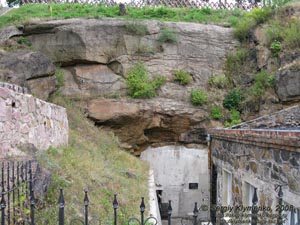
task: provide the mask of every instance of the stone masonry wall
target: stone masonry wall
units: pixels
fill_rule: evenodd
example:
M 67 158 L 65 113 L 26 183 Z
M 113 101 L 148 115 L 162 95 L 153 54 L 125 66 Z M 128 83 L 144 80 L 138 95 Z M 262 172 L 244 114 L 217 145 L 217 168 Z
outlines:
M 243 205 L 243 195 L 245 195 L 245 190 L 246 182 L 257 188 L 259 202 L 258 203 L 259 206 L 270 206 L 275 210 L 278 200 L 277 196 L 278 192 L 274 190 L 276 185 L 283 185 L 283 199 L 285 203 L 290 204 L 296 207 L 300 207 L 300 171 L 299 167 L 300 163 L 300 132 L 294 131 L 254 130 L 241 130 L 219 129 L 212 129 L 210 132 L 212 138 L 211 145 L 211 161 L 217 168 L 218 175 L 217 182 L 217 198 L 218 204 L 222 205 L 223 185 L 223 175 L 224 171 L 228 172 L 232 174 L 232 185 L 231 183 L 232 198 L 231 205 Z
M 269 115 L 263 116 L 253 120 L 242 123 L 231 128 L 238 129 L 257 129 L 266 128 L 271 129 L 269 128 L 284 129 L 300 129 L 300 105 L 297 105 L 274 113 L 273 113 Z
M 30 145 L 39 150 L 45 150 L 51 146 L 67 145 L 68 141 L 68 123 L 66 109 L 62 107 L 43 101 L 34 97 L 21 87 L 4 83 L 0 83 L 0 157 L 4 157 L 11 154 L 18 155 L 22 154 L 21 150 L 26 146 Z

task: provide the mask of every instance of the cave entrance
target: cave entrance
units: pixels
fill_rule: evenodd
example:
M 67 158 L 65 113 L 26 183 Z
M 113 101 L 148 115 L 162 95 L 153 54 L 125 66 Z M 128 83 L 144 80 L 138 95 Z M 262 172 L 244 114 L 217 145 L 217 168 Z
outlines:
M 209 189 L 210 185 L 209 181 L 208 158 L 207 146 L 199 146 L 199 148 L 188 148 L 181 146 L 170 145 L 156 148 L 148 147 L 145 151 L 141 153 L 141 159 L 149 162 L 151 169 L 153 170 L 156 195 L 162 219 L 167 219 L 168 217 L 167 211 L 168 205 L 168 201 L 172 200 L 172 218 L 183 218 L 192 217 L 195 202 L 197 202 L 199 206 L 203 205 L 209 205 L 210 199 L 210 194 Z M 209 212 L 200 210 L 198 218 L 204 221 L 207 221 L 209 217 Z

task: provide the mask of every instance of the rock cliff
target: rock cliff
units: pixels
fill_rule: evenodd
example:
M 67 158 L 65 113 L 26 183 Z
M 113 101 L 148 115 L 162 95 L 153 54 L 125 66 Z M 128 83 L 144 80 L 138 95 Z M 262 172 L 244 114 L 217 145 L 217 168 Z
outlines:
M 212 125 L 208 117 L 208 106 L 194 107 L 189 103 L 189 94 L 191 90 L 199 88 L 205 89 L 210 76 L 222 73 L 226 56 L 237 44 L 232 35 L 232 29 L 218 26 L 189 23 L 182 23 L 147 21 L 135 21 L 119 19 L 70 19 L 30 23 L 15 29 L 9 28 L 12 33 L 1 39 L 4 44 L 11 41 L 19 42 L 20 36 L 25 37 L 30 44 L 29 50 L 16 52 L 1 52 L 0 69 L 5 72 L 0 76 L 13 82 L 25 85 L 33 92 L 44 99 L 58 87 L 54 76 L 54 65 L 61 68 L 63 72 L 64 85 L 58 89 L 63 95 L 81 100 L 79 104 L 85 108 L 86 115 L 98 125 L 112 128 L 120 138 L 123 147 L 133 150 L 137 153 L 149 144 L 170 142 L 195 143 L 204 143 L 205 128 Z M 150 77 L 160 74 L 167 78 L 167 83 L 161 87 L 156 98 L 136 100 L 127 98 L 127 88 L 125 80 L 128 72 L 138 62 L 142 62 L 148 70 Z M 192 77 L 192 82 L 186 86 L 180 85 L 174 81 L 173 74 L 179 70 L 186 70 Z M 167 29 L 174 37 L 173 42 L 161 39 Z M 21 63 L 12 63 L 14 54 L 18 55 Z M 33 56 L 39 58 L 34 64 L 30 63 Z M 12 65 L 20 65 L 12 68 Z M 24 68 L 23 64 L 29 65 Z

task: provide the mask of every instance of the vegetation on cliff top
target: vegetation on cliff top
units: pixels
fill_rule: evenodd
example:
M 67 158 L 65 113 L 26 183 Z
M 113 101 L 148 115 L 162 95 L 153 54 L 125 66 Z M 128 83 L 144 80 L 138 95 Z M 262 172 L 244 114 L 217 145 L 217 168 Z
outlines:
M 58 19 L 81 18 L 96 18 L 110 17 L 132 19 L 147 19 L 165 21 L 172 21 L 177 22 L 182 21 L 189 22 L 206 23 L 219 24 L 229 26 L 235 25 L 244 12 L 240 10 L 215 10 L 207 8 L 200 9 L 188 8 L 178 8 L 156 7 L 145 7 L 143 8 L 127 7 L 127 15 L 120 16 L 119 11 L 119 6 L 110 6 L 98 5 L 66 4 L 52 4 L 52 17 L 47 4 L 33 4 L 31 5 L 25 5 L 12 10 L 5 15 L 0 17 L 0 28 L 8 25 L 19 24 L 34 18 L 41 19 Z
M 96 127 L 85 117 L 78 107 L 71 101 L 63 98 L 59 96 L 55 96 L 51 101 L 67 108 L 68 118 L 70 127 L 69 134 L 69 146 L 61 148 L 52 148 L 38 156 L 40 164 L 50 170 L 53 174 L 51 183 L 45 201 L 41 205 L 39 212 L 38 217 L 50 221 L 46 224 L 57 224 L 57 203 L 60 186 L 64 188 L 64 192 L 66 204 L 66 220 L 70 219 L 82 214 L 84 189 L 89 190 L 90 206 L 90 215 L 94 217 L 100 217 L 103 224 L 111 224 L 113 217 L 112 201 L 114 192 L 118 194 L 119 207 L 118 212 L 120 224 L 125 224 L 126 219 L 133 215 L 138 215 L 139 211 L 140 196 L 148 197 L 147 183 L 148 177 L 148 166 L 130 154 L 119 149 L 117 138 L 111 133 L 102 130 Z

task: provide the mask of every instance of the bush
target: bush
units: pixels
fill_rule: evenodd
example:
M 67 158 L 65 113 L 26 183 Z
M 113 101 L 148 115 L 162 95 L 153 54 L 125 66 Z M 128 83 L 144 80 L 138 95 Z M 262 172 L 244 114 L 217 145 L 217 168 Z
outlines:
M 208 82 L 210 86 L 221 89 L 228 87 L 229 83 L 229 82 L 228 78 L 224 75 L 214 75 L 210 77 Z
M 272 73 L 271 75 L 267 73 L 268 72 L 264 70 L 254 75 L 254 85 L 251 90 L 254 95 L 260 97 L 258 96 L 262 96 L 267 88 L 275 86 L 274 85 L 275 76 Z
M 126 80 L 129 90 L 129 95 L 134 98 L 151 98 L 156 96 L 156 89 L 157 89 L 166 82 L 166 78 L 158 75 L 152 80 L 148 77 L 148 73 L 147 70 L 141 62 L 138 62 L 129 72 L 127 77 Z
M 186 71 L 182 70 L 178 70 L 180 71 L 176 71 L 174 75 L 174 80 L 179 82 L 181 85 L 185 85 L 189 84 L 192 78 L 190 74 Z
M 242 93 L 237 89 L 233 89 L 227 94 L 223 102 L 223 107 L 230 110 L 234 109 L 237 110 L 240 106 L 242 99 Z
M 273 56 L 276 57 L 278 57 L 281 50 L 281 42 L 276 40 L 272 42 L 270 46 L 271 51 Z
M 300 34 L 299 36 L 300 30 L 300 21 L 296 21 L 296 22 L 291 23 L 290 27 L 287 28 L 285 32 L 285 37 L 283 43 L 284 46 L 290 49 L 300 48 Z
M 198 89 L 196 90 L 192 90 L 190 94 L 190 98 L 192 105 L 196 106 L 200 106 L 207 102 L 208 98 L 208 94 L 203 91 L 204 90 Z
M 226 127 L 230 127 L 235 125 L 241 123 L 240 112 L 235 109 L 231 109 L 230 112 L 230 116 L 228 121 L 225 121 L 224 126 Z
M 265 30 L 265 34 L 267 42 L 267 44 L 271 45 L 272 42 L 277 41 L 281 42 L 284 38 L 284 32 L 285 34 L 284 28 L 280 22 L 278 21 L 273 21 Z
M 223 115 L 222 112 L 222 108 L 218 106 L 214 105 L 211 109 L 211 110 L 210 114 L 213 119 L 217 120 L 221 119 Z
M 176 43 L 178 38 L 177 35 L 177 33 L 173 30 L 169 29 L 171 28 L 163 27 L 161 31 L 161 33 L 158 39 L 158 41 L 160 44 L 167 43 Z
M 232 76 L 236 76 L 240 75 L 241 71 L 242 68 L 248 56 L 248 51 L 245 49 L 240 49 L 228 55 L 226 59 L 225 66 L 225 70 L 227 75 Z
M 130 33 L 131 34 L 137 35 L 140 36 L 145 36 L 148 32 L 147 25 L 135 22 L 131 23 L 129 23 L 125 25 L 125 27 L 126 31 Z

